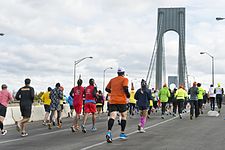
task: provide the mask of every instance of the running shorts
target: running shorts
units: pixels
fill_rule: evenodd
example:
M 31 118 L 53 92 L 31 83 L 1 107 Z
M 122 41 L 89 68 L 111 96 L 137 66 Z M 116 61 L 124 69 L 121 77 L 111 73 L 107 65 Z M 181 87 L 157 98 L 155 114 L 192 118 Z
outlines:
M 109 104 L 109 112 L 112 112 L 117 111 L 121 113 L 125 112 L 127 109 L 127 104 Z
M 81 114 L 82 108 L 82 103 L 76 103 L 78 104 L 74 104 L 74 108 L 76 113 L 79 114 Z
M 26 106 L 22 105 L 20 107 L 21 115 L 26 118 L 30 118 L 31 117 L 31 113 L 32 105 L 24 105 Z
M 6 115 L 7 106 L 6 108 L 4 105 L 0 104 L 0 116 L 5 117 Z
M 87 113 L 95 113 L 96 111 L 96 104 L 92 103 L 85 103 L 84 108 L 84 112 Z
M 50 105 L 44 105 L 45 112 L 51 113 L 50 112 Z
M 138 106 L 139 110 L 147 110 L 149 108 L 146 106 Z

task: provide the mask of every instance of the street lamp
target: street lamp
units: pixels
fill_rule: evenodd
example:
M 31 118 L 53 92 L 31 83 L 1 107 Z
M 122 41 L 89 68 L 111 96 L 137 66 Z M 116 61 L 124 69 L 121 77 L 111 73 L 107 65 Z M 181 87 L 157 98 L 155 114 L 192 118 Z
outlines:
M 82 61 L 88 58 L 92 59 L 94 57 L 85 57 L 78 60 L 75 60 L 74 63 L 74 88 L 76 84 L 75 85 L 76 79 L 76 65 L 80 63 Z
M 105 74 L 108 69 L 114 69 L 111 67 L 107 67 L 109 68 L 104 69 L 103 76 L 103 95 L 104 97 L 104 93 L 105 89 L 104 91 L 105 83 Z
M 212 61 L 212 83 L 214 86 L 214 57 L 210 54 L 207 52 L 200 52 L 200 54 L 206 54 L 211 57 Z
M 216 19 L 217 21 L 224 20 L 225 18 L 221 17 L 217 17 Z
M 4 36 L 4 33 L 0 33 L 0 36 Z

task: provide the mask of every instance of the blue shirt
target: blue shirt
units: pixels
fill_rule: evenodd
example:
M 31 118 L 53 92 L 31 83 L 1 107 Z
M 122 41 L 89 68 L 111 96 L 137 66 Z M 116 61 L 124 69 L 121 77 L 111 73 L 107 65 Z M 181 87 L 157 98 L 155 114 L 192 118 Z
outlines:
M 150 90 L 146 88 L 147 89 L 138 89 L 134 96 L 134 98 L 138 101 L 136 103 L 140 108 L 140 106 L 144 106 L 148 107 L 149 105 L 149 100 L 151 100 L 152 99 L 151 90 Z

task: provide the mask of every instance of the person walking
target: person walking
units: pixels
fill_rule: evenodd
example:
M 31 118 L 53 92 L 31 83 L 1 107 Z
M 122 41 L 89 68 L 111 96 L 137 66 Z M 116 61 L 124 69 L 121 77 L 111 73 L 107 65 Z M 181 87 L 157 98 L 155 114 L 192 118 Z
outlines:
M 96 102 L 97 86 L 96 88 L 94 79 L 91 78 L 89 81 L 89 87 L 88 85 L 85 89 L 85 94 L 84 111 L 84 115 L 83 122 L 81 126 L 83 134 L 84 133 L 88 132 L 86 130 L 86 125 L 85 127 L 87 120 L 87 118 L 90 113 L 92 114 L 92 126 L 91 131 L 95 131 L 97 130 L 95 126 L 96 120 Z
M 22 117 L 23 117 L 21 121 L 16 122 L 17 130 L 19 132 L 20 132 L 22 137 L 28 136 L 28 134 L 25 129 L 28 122 L 31 116 L 32 105 L 34 98 L 34 88 L 30 86 L 31 81 L 28 77 L 26 80 L 25 78 L 25 86 L 20 88 L 16 94 L 15 98 L 20 101 L 20 109 Z
M 50 96 L 51 89 L 52 91 L 51 87 L 48 87 L 47 91 L 42 95 L 41 100 L 42 100 L 44 104 L 45 114 L 43 122 L 43 125 L 47 125 L 47 122 L 49 122 L 48 118 L 50 113 L 50 105 L 51 101 Z
M 215 109 L 215 97 L 213 84 L 211 84 L 209 90 L 208 91 L 208 95 L 210 103 L 211 110 L 214 111 Z
M 137 106 L 139 107 L 140 113 L 140 117 L 138 126 L 138 130 L 140 133 L 144 133 L 145 132 L 144 127 L 145 126 L 148 113 L 148 109 L 150 101 L 151 100 L 153 99 L 151 93 L 151 89 L 150 91 L 147 87 L 147 84 L 145 80 L 143 78 L 141 81 L 141 88 L 137 90 L 137 91 L 134 96 L 134 97 L 137 101 Z
M 205 90 L 201 87 L 201 83 L 197 83 L 198 91 L 198 96 L 197 94 L 198 100 L 199 114 L 203 114 L 203 97 L 205 93 Z
M 180 85 L 178 90 L 176 90 L 176 92 L 174 96 L 175 96 L 177 105 L 178 107 L 178 111 L 180 119 L 182 119 L 182 112 L 184 108 L 184 102 L 187 97 L 188 96 L 186 90 L 185 92 L 184 87 L 182 83 L 181 85 Z
M 108 130 L 106 134 L 106 140 L 108 143 L 112 143 L 112 133 L 111 133 L 113 125 L 117 115 L 117 112 L 119 112 L 121 116 L 121 128 L 120 139 L 127 139 L 127 135 L 125 133 L 126 123 L 127 115 L 127 111 L 126 107 L 127 103 L 127 99 L 130 98 L 130 94 L 128 90 L 128 80 L 125 76 L 124 78 L 125 72 L 124 68 L 118 68 L 117 72 L 118 76 L 114 78 L 111 79 L 107 85 L 105 90 L 109 93 L 110 93 L 109 108 L 110 116 L 108 122 Z
M 194 82 L 192 87 L 188 90 L 188 94 L 190 95 L 190 106 L 191 104 L 190 111 L 190 117 L 191 121 L 193 118 L 193 114 L 195 110 L 195 117 L 196 119 L 199 115 L 198 102 L 198 96 L 197 98 L 198 92 L 197 84 L 198 83 Z
M 161 118 L 164 119 L 164 115 L 166 110 L 166 105 L 168 101 L 168 99 L 170 96 L 170 92 L 167 86 L 167 84 L 165 84 L 164 83 L 163 88 L 161 88 L 158 95 L 161 103 L 161 110 L 162 114 L 161 112 Z
M 58 128 L 61 128 L 62 126 L 61 121 L 60 123 L 61 111 L 60 100 L 63 99 L 63 92 L 60 87 L 60 83 L 56 83 L 55 88 L 50 92 L 50 96 L 51 102 L 50 107 L 51 113 L 49 122 L 48 127 L 50 129 L 52 129 L 53 115 L 54 117 L 56 110 L 57 112 L 57 124 Z
M 76 86 L 73 88 L 72 89 L 70 93 L 70 96 L 73 97 L 73 104 L 76 114 L 75 118 L 74 118 L 72 127 L 71 128 L 72 132 L 74 132 L 78 130 L 79 130 L 79 125 L 78 121 L 79 121 L 82 110 L 83 103 L 84 91 L 84 87 L 82 87 L 82 83 L 83 83 L 82 79 L 79 79 L 77 82 L 77 86 Z
M 2 90 L 0 92 L 0 127 L 1 133 L 2 135 L 6 135 L 7 131 L 7 130 L 4 129 L 4 124 L 3 124 L 5 116 L 6 116 L 7 108 L 7 106 L 10 100 L 12 100 L 12 96 L 10 92 L 7 90 L 7 86 L 6 84 L 2 84 L 2 87 L 1 85 Z
M 218 109 L 218 113 L 220 113 L 222 105 L 222 101 L 224 92 L 223 88 L 220 86 L 220 83 L 217 84 L 219 85 L 215 88 L 214 92 L 216 95 L 216 100 Z

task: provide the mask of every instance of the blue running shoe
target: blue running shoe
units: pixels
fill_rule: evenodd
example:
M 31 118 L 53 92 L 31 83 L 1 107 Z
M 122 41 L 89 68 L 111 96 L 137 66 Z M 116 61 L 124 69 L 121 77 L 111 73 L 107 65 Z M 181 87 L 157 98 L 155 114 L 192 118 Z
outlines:
M 112 143 L 112 136 L 111 132 L 108 131 L 106 134 L 106 139 L 107 143 Z
M 125 133 L 121 133 L 120 135 L 120 139 L 125 139 L 123 140 L 127 139 L 127 135 Z

